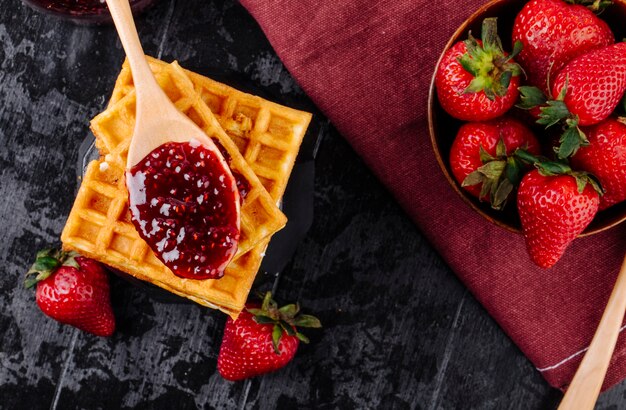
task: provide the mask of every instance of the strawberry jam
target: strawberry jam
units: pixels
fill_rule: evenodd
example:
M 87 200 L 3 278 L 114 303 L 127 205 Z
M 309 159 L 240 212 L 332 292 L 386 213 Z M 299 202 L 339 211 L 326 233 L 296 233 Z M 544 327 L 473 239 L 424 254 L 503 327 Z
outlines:
M 148 243 L 159 259 L 179 277 L 195 279 L 215 279 L 223 276 L 224 270 L 236 252 L 239 238 L 239 196 L 235 180 L 225 163 L 216 152 L 193 140 L 188 143 L 171 142 L 162 145 L 154 150 L 128 172 L 126 177 L 130 200 L 131 219 L 141 237 Z

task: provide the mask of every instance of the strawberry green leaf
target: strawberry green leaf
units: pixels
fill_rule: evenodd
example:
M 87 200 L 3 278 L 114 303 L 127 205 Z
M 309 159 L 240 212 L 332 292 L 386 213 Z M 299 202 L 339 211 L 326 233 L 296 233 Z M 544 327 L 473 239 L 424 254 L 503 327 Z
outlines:
M 557 153 L 559 159 L 563 159 L 568 158 L 576 154 L 581 146 L 588 146 L 589 142 L 586 137 L 586 135 L 582 132 L 578 126 L 574 126 L 566 129 L 559 140 L 560 146 L 554 148 L 555 153 Z
M 523 44 L 520 40 L 516 40 L 513 47 L 513 50 L 510 56 L 509 55 L 509 59 L 512 59 L 519 55 L 523 49 Z
M 304 343 L 307 344 L 310 342 L 308 338 L 303 334 L 299 332 L 297 332 L 296 335 L 297 338 Z
M 58 267 L 62 265 L 65 253 L 54 249 L 47 249 L 38 252 L 35 261 L 26 274 L 24 285 L 27 289 L 33 286 L 38 282 L 44 280 L 54 273 Z
M 295 331 L 291 325 L 287 322 L 283 320 L 281 320 L 280 323 L 281 326 L 284 331 L 290 336 L 294 336 L 296 332 Z
M 470 53 L 466 53 L 461 56 L 457 60 L 465 70 L 471 74 L 475 77 L 478 75 L 478 70 L 474 63 L 473 62 L 469 54 Z
M 477 185 L 481 183 L 485 180 L 484 176 L 480 171 L 476 170 L 467 175 L 467 176 L 462 182 L 461 186 L 465 187 L 468 186 L 472 186 Z
M 601 196 L 604 195 L 605 191 L 600 182 L 595 175 L 588 172 L 582 171 L 575 171 L 570 173 L 576 180 L 577 188 L 579 193 L 583 192 L 587 184 L 591 185 L 594 190 Z
M 261 309 L 264 311 L 268 311 L 269 307 L 270 307 L 270 303 L 272 300 L 272 293 L 268 291 L 265 295 L 263 299 L 263 301 Z
M 319 319 L 314 316 L 305 314 L 298 316 L 294 321 L 294 325 L 298 327 L 313 328 L 319 328 L 323 327 Z
M 497 89 L 499 90 L 503 90 L 504 93 L 500 95 L 502 96 L 505 95 L 507 90 L 509 86 L 513 75 L 513 71 L 504 71 L 500 76 L 500 85 L 502 86 Z
M 275 320 L 270 317 L 263 315 L 257 315 L 256 317 L 255 315 L 253 319 L 256 323 L 261 324 L 272 324 L 276 323 L 276 320 Z
M 297 314 L 299 310 L 299 306 L 296 304 L 289 304 L 279 308 L 279 310 L 280 314 L 285 317 L 292 318 Z
M 501 137 L 498 142 L 496 146 L 496 155 L 499 159 L 500 158 L 506 157 L 507 154 L 506 149 L 506 145 L 504 142 L 503 138 Z
M 488 98 L 490 95 L 492 100 L 495 98 L 493 94 L 493 90 L 486 88 L 486 82 L 484 78 L 480 76 L 475 76 L 470 83 L 464 91 L 464 93 L 476 93 L 482 91 L 484 91 Z
M 548 128 L 556 124 L 560 121 L 571 116 L 569 110 L 563 101 L 555 100 L 551 100 L 547 102 L 547 106 L 540 107 L 541 112 L 540 117 L 537 121 L 538 124 L 544 125 Z
M 46 256 L 37 259 L 29 271 L 29 273 L 42 272 L 47 271 L 51 271 L 55 269 L 60 266 L 61 266 L 61 262 L 57 259 L 50 256 Z
M 500 209 L 504 207 L 508 198 L 514 187 L 510 180 L 504 178 L 498 186 L 493 196 L 492 204 L 492 208 L 496 209 Z
M 485 176 L 490 179 L 498 179 L 502 174 L 506 165 L 506 161 L 501 160 L 492 161 L 487 163 L 477 169 Z
M 498 51 L 502 49 L 502 45 L 497 33 L 497 18 L 492 17 L 490 18 L 485 18 L 482 23 L 481 30 L 481 37 L 485 51 Z
M 274 325 L 272 333 L 272 339 L 274 350 L 276 354 L 280 354 L 279 346 L 280 340 L 282 336 L 282 330 L 280 326 L 278 325 Z
M 77 261 L 76 257 L 80 256 L 77 252 L 71 251 L 69 252 L 61 252 L 61 255 L 59 259 L 62 261 L 62 266 L 66 266 L 71 267 L 78 269 L 80 268 L 80 266 Z
M 520 93 L 520 103 L 516 105 L 519 108 L 527 110 L 531 109 L 536 107 L 545 105 L 547 102 L 547 98 L 544 94 L 539 88 L 530 86 L 520 86 L 518 89 Z
M 587 184 L 587 179 L 583 177 L 575 177 L 576 182 L 577 186 L 578 193 L 582 194 Z
M 594 189 L 600 196 L 604 195 L 606 192 L 598 178 L 594 175 L 590 173 L 587 173 L 587 181 Z
M 530 164 L 533 165 L 540 161 L 542 159 L 539 157 L 534 155 L 523 149 L 517 149 L 514 153 L 513 155 L 516 159 L 521 161 L 526 164 Z
M 506 178 L 510 181 L 513 186 L 518 186 L 521 180 L 522 168 L 519 162 L 515 159 L 516 158 L 512 156 L 507 159 L 507 164 L 505 170 Z
M 559 92 L 559 94 L 556 99 L 558 101 L 564 101 L 569 85 L 569 77 L 570 76 L 566 75 L 565 83 Z
M 246 308 L 246 311 L 250 313 L 255 316 L 259 315 L 263 315 L 264 311 L 262 309 L 250 308 Z
M 496 158 L 492 156 L 486 151 L 482 145 L 483 144 L 480 144 L 479 149 L 479 154 L 482 164 L 495 160 Z
M 572 171 L 569 165 L 557 162 L 546 161 L 544 162 L 539 162 L 535 163 L 535 166 L 538 170 L 541 175 L 546 176 L 553 176 L 566 174 L 570 174 Z
M 489 196 L 492 191 L 493 184 L 493 180 L 487 179 L 485 179 L 482 184 L 480 193 L 479 194 L 479 198 L 481 201 L 485 198 L 489 197 Z

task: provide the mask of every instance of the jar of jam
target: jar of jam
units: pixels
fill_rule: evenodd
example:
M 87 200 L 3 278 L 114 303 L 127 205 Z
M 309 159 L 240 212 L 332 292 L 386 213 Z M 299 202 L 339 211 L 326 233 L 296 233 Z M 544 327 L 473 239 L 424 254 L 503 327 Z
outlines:
M 102 23 L 111 21 L 111 17 L 107 8 L 105 0 L 23 0 L 26 4 L 39 11 L 43 11 L 56 16 L 67 18 L 77 23 Z M 130 4 L 134 14 L 138 14 L 157 0 L 130 0 Z

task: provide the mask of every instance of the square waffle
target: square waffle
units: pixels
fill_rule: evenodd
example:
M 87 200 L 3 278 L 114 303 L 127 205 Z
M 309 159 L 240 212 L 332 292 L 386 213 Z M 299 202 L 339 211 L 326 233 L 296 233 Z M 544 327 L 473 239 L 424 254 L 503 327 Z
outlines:
M 127 192 L 123 178 L 125 155 L 134 121 L 129 105 L 134 105 L 134 93 L 129 68 L 125 64 L 114 89 L 112 102 L 104 113 L 94 119 L 92 126 L 97 137 L 97 145 L 105 157 L 91 163 L 88 167 L 76 200 L 62 235 L 64 246 L 101 261 L 110 266 L 206 306 L 219 309 L 235 318 L 242 309 L 270 238 L 266 237 L 229 264 L 223 278 L 218 280 L 190 280 L 177 277 L 157 259 L 145 242 L 141 240 L 130 220 L 127 202 Z M 176 64 L 170 65 L 151 59 L 151 66 L 160 78 L 162 87 L 170 82 L 163 80 L 163 75 L 176 78 L 179 92 L 178 107 L 183 109 L 188 102 L 180 101 L 194 101 L 194 109 L 185 111 L 195 122 L 211 114 L 204 102 L 222 101 L 221 109 L 214 111 L 221 124 L 229 124 L 228 133 L 230 140 L 224 146 L 235 145 L 255 172 L 259 172 L 259 179 L 275 203 L 283 194 L 303 137 L 311 118 L 310 114 L 284 107 L 244 93 L 196 74 L 185 72 Z M 104 121 L 114 119 L 118 132 L 102 132 Z M 116 113 L 113 118 L 102 115 Z M 246 113 L 257 113 L 253 118 Z M 204 111 L 204 117 L 197 112 Z

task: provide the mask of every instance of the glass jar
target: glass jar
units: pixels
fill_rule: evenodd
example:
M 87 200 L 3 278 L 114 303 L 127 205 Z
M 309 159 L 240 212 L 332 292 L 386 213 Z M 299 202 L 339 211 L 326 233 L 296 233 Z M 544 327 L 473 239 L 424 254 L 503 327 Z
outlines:
M 57 16 L 67 18 L 77 23 L 97 23 L 110 22 L 111 18 L 107 8 L 105 0 L 24 0 L 22 1 L 36 10 L 41 11 Z M 129 0 L 134 14 L 138 14 L 157 0 Z

